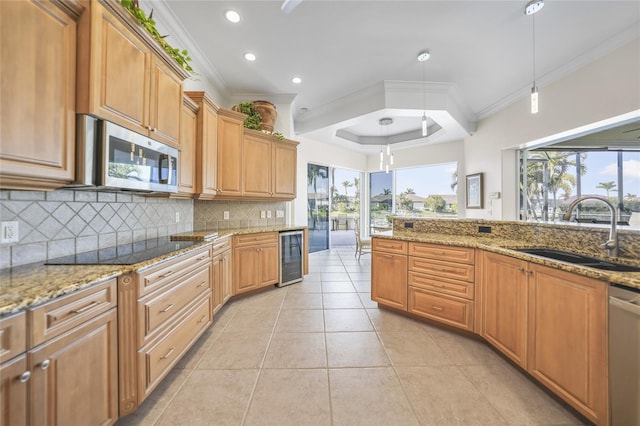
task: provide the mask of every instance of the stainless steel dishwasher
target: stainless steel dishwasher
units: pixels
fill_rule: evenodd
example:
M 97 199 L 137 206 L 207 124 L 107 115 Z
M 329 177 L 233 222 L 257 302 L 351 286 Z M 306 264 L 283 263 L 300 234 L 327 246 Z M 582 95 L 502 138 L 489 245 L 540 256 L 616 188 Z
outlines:
M 611 425 L 615 426 L 640 425 L 640 291 L 613 285 L 609 288 L 609 375 L 610 391 Z

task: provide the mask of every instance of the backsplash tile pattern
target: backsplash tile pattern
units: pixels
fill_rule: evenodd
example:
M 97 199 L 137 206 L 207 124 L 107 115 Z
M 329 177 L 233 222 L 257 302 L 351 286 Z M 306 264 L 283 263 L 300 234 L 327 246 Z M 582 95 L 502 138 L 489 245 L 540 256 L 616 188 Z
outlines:
M 142 240 L 160 237 L 193 230 L 193 200 L 188 200 L 148 197 L 136 194 L 89 191 L 59 190 L 46 192 L 42 191 L 16 191 L 0 190 L 0 220 L 5 221 L 18 221 L 20 242 L 0 245 L 0 269 L 36 262 L 41 262 L 49 259 Z M 179 213 L 180 221 L 176 224 L 175 213 Z
M 194 204 L 194 231 L 219 230 L 254 227 L 261 226 L 284 226 L 288 224 L 289 216 L 288 202 L 250 201 L 218 201 L 196 200 Z M 260 216 L 261 211 L 271 211 L 271 218 L 266 218 L 262 219 Z M 277 218 L 276 211 L 282 211 L 285 215 L 281 218 Z M 224 212 L 229 211 L 229 220 L 224 220 Z

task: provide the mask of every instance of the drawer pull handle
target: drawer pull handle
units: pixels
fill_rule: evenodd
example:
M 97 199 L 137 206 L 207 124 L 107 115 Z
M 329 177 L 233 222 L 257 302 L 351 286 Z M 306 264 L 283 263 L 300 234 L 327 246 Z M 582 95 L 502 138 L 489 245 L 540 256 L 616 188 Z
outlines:
M 444 309 L 443 308 L 438 306 L 432 305 L 432 309 L 438 311 L 444 311 Z
M 173 274 L 175 272 L 173 271 L 168 271 L 168 272 L 164 274 L 159 276 L 160 280 L 161 279 L 165 278 Z
M 168 352 L 165 355 L 160 358 L 162 360 L 167 359 L 170 355 L 172 353 L 175 351 L 175 347 L 170 347 Z
M 202 282 L 197 286 L 198 288 L 202 287 L 207 283 L 204 281 Z
M 29 371 L 25 371 L 20 375 L 18 379 L 20 383 L 25 383 L 29 380 L 31 376 L 31 372 Z
M 200 323 L 201 323 L 205 321 L 207 317 L 206 315 L 203 315 L 199 321 L 197 322 Z
M 205 259 L 209 256 L 206 255 L 199 257 L 195 260 L 200 261 Z
M 175 305 L 173 304 L 169 304 L 166 308 L 160 311 L 161 313 L 165 313 L 172 309 Z
M 74 310 L 70 311 L 74 314 L 80 314 L 87 311 L 101 303 L 100 301 L 92 301 L 92 302 L 85 306 L 81 308 Z
M 382 257 L 389 258 L 393 258 L 393 256 L 391 255 L 385 255 Z
M 40 367 L 42 370 L 46 370 L 50 365 L 51 361 L 49 359 L 45 359 L 40 365 Z

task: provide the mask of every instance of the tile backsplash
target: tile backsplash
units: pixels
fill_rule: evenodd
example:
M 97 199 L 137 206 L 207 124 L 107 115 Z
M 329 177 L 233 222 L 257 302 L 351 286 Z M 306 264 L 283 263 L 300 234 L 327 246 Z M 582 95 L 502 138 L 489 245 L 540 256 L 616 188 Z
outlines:
M 0 221 L 18 221 L 19 242 L 0 245 L 0 269 L 8 268 L 88 251 L 196 230 L 211 230 L 288 224 L 288 202 L 210 201 L 148 197 L 143 195 L 120 192 L 109 192 L 63 189 L 54 191 L 20 191 L 0 190 Z M 271 212 L 271 218 L 260 219 L 260 211 Z M 282 211 L 285 217 L 277 218 L 277 211 Z M 229 211 L 229 220 L 224 219 L 224 211 Z M 180 221 L 176 223 L 176 212 Z
M 36 262 L 40 262 L 54 258 L 142 240 L 166 236 L 176 233 L 193 230 L 193 200 L 188 200 L 148 197 L 135 194 L 92 191 L 60 190 L 46 192 L 40 191 L 13 191 L 1 190 L 0 195 L 0 220 L 5 221 L 18 221 L 19 242 L 0 245 L 0 269 Z M 176 224 L 176 212 L 180 217 Z

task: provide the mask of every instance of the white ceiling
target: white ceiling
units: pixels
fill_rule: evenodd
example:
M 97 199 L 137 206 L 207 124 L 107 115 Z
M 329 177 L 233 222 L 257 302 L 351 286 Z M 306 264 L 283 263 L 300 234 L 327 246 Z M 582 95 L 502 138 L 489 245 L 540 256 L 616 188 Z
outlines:
M 291 94 L 296 133 L 303 134 L 352 147 L 374 143 L 376 138 L 414 132 L 416 141 L 424 141 L 418 133 L 423 108 L 442 129 L 426 140 L 438 142 L 457 140 L 475 131 L 475 122 L 530 92 L 532 80 L 532 17 L 524 15 L 525 1 L 348 1 L 304 0 L 288 14 L 281 12 L 281 1 L 247 1 L 163 0 L 197 46 L 196 55 L 204 55 L 211 67 L 197 72 L 221 81 L 231 98 L 246 94 L 282 95 Z M 536 39 L 536 75 L 542 98 L 545 85 L 640 35 L 640 1 L 606 1 L 547 0 L 545 6 L 535 17 Z M 417 54 L 427 48 L 432 54 L 425 66 L 427 86 L 423 85 L 421 63 L 416 60 Z M 224 11 L 234 9 L 241 14 L 241 23 L 233 24 L 224 19 Z M 389 134 L 379 126 L 378 120 L 386 115 L 395 119 Z M 344 129 L 358 137 L 351 141 L 334 135 Z M 254 52 L 258 60 L 249 63 L 242 57 L 245 52 Z M 295 75 L 303 79 L 299 86 L 290 81 Z M 390 141 L 410 146 L 398 136 Z

